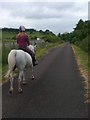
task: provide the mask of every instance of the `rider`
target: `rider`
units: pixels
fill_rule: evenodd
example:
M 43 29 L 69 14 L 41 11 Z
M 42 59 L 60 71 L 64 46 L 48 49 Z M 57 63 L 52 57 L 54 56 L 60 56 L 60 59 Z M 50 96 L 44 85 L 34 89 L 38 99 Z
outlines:
M 24 26 L 20 26 L 19 28 L 19 32 L 17 36 L 17 40 L 18 48 L 24 51 L 29 53 L 31 55 L 33 62 L 34 67 L 37 63 L 35 57 L 35 55 L 27 46 L 30 44 L 28 36 L 25 32 L 25 27 Z

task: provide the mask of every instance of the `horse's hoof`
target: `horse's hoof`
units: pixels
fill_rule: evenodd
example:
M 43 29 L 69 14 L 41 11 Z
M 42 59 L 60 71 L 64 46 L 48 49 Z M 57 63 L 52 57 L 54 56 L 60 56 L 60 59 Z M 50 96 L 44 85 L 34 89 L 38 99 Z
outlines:
M 9 93 L 12 94 L 13 92 L 13 88 L 11 88 L 10 90 L 9 88 Z
M 23 82 L 23 85 L 26 85 L 27 83 L 28 82 Z
M 11 94 L 13 94 L 13 91 L 11 90 L 8 92 Z
M 21 93 L 23 92 L 22 89 L 19 89 L 18 92 Z
M 34 80 L 35 79 L 33 75 L 32 80 Z

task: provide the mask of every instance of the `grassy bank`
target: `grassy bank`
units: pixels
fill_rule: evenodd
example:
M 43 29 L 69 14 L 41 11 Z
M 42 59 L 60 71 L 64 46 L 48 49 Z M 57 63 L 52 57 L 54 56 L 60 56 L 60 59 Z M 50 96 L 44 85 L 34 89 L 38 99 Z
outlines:
M 89 102 L 88 101 L 90 102 L 90 82 L 89 76 L 90 70 L 90 61 L 88 61 L 89 56 L 90 57 L 87 52 L 85 52 L 80 48 L 74 45 L 72 45 L 75 55 L 75 56 L 77 60 L 78 66 L 79 64 L 80 71 L 82 75 L 85 79 L 85 85 L 86 93 L 87 101 L 85 102 Z
M 59 46 L 64 45 L 59 43 L 60 42 L 54 43 L 47 43 L 49 42 L 45 43 L 38 47 L 40 48 L 37 48 L 36 55 L 36 56 L 38 60 L 42 58 L 44 56 L 52 49 Z

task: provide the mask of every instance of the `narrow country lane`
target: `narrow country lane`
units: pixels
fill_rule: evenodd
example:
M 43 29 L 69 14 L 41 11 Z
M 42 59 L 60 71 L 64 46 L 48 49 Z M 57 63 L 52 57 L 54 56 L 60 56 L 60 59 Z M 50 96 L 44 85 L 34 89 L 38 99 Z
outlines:
M 84 92 L 85 92 L 83 83 L 84 79 L 80 74 L 75 58 L 75 57 L 70 44 L 68 43 L 67 42 L 64 46 L 57 48 L 53 49 L 49 54 L 44 57 L 34 69 L 35 80 L 30 80 L 30 70 L 26 71 L 26 76 L 27 82 L 28 82 L 26 86 L 22 86 L 23 88 L 23 93 L 19 94 L 17 90 L 17 77 L 15 78 L 14 83 L 14 91 L 13 95 L 9 95 L 8 91 L 9 89 L 9 82 L 5 83 L 2 87 L 2 110 L 3 118 L 87 118 L 88 116 L 88 109 L 86 104 L 84 103 L 85 99 Z

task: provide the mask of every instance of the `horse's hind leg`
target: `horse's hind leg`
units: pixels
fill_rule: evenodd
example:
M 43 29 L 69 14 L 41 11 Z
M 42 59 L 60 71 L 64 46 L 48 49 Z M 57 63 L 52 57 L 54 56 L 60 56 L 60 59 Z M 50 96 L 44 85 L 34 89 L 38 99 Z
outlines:
M 23 85 L 26 85 L 27 83 L 25 77 L 25 75 L 24 70 L 22 75 L 23 81 Z
M 19 72 L 18 83 L 18 90 L 20 94 L 22 91 L 21 85 L 21 81 L 23 76 L 23 71 L 21 71 Z
M 33 69 L 33 65 L 31 65 L 32 75 L 31 79 L 34 80 Z
M 9 89 L 10 94 L 13 93 L 13 81 L 14 77 L 13 79 L 13 73 L 11 71 L 10 76 L 10 91 Z

